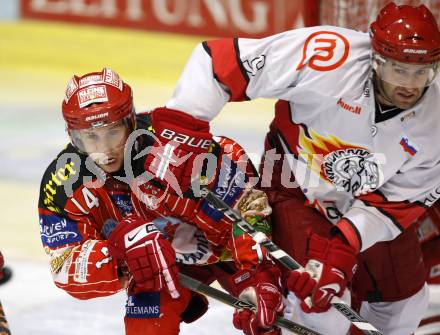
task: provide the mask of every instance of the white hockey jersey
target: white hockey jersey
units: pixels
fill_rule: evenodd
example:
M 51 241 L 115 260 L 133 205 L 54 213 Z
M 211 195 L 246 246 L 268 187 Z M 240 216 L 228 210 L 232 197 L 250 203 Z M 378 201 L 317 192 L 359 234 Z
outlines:
M 341 229 L 351 244 L 363 251 L 379 241 L 392 240 L 411 224 L 425 209 L 433 204 L 440 195 L 440 86 L 439 79 L 429 87 L 419 102 L 410 109 L 389 115 L 377 115 L 370 66 L 371 46 L 368 34 L 335 27 L 321 26 L 290 31 L 262 39 L 225 39 L 202 43 L 196 47 L 179 81 L 173 96 L 166 107 L 183 111 L 206 120 L 212 120 L 228 101 L 239 101 L 261 97 L 287 100 L 285 111 L 277 112 L 275 121 L 278 125 L 278 138 L 296 181 L 309 201 Z

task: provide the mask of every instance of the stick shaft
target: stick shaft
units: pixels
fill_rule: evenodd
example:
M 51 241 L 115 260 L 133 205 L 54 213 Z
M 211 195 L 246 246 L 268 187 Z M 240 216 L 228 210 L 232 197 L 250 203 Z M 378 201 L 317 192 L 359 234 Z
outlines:
M 222 212 L 235 224 L 246 233 L 252 237 L 254 241 L 261 245 L 269 252 L 271 256 L 279 261 L 283 266 L 292 271 L 297 270 L 303 267 L 289 255 L 275 244 L 263 233 L 257 231 L 226 203 L 209 190 L 206 186 L 202 186 L 202 196 L 216 209 Z M 331 305 L 347 318 L 351 323 L 365 334 L 370 335 L 384 335 L 357 313 L 347 304 L 337 297 L 332 298 Z
M 191 290 L 202 294 L 224 303 L 237 309 L 249 309 L 255 312 L 257 310 L 256 306 L 252 304 L 238 299 L 229 294 L 205 284 L 186 275 L 179 273 L 179 281 L 181 285 Z M 278 317 L 275 324 L 279 327 L 292 331 L 296 334 L 305 335 L 321 335 L 318 333 L 308 328 L 281 317 Z

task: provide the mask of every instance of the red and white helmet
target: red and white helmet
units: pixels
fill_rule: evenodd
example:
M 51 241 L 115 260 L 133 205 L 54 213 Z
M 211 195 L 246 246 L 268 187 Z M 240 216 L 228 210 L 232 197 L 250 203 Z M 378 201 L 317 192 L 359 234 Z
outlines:
M 438 71 L 438 63 L 440 60 L 440 32 L 436 20 L 433 15 L 425 5 L 421 5 L 417 7 L 406 5 L 397 6 L 395 3 L 389 3 L 379 13 L 376 20 L 370 26 L 370 33 L 373 50 L 373 66 L 377 72 L 377 64 L 381 65 L 387 60 L 392 60 L 396 63 L 401 63 L 412 64 L 414 69 L 415 64 L 427 64 L 429 73 L 426 82 L 423 86 L 427 86 L 433 82 Z M 393 79 L 398 82 L 393 84 L 401 85 L 398 79 Z M 402 82 L 406 78 L 400 78 Z
M 126 120 L 132 129 L 134 128 L 135 117 L 132 93 L 130 86 L 122 81 L 117 73 L 108 68 L 104 68 L 101 72 L 96 72 L 88 73 L 80 77 L 75 75 L 68 83 L 62 105 L 62 111 L 63 117 L 66 122 L 66 127 L 73 144 L 82 151 L 80 140 L 77 135 L 78 131 L 91 128 L 96 128 L 105 126 L 121 120 Z
M 440 32 L 436 20 L 433 15 L 425 5 L 421 5 L 417 7 L 406 5 L 397 6 L 395 3 L 389 3 L 380 12 L 376 20 L 370 26 L 370 31 L 372 38 L 372 45 L 374 50 L 381 55 L 401 62 L 416 63 L 432 63 L 440 60 Z

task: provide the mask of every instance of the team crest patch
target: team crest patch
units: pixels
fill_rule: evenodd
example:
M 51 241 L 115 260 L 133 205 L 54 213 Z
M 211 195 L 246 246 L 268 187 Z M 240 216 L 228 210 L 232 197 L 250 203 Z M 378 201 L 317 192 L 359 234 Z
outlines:
M 380 157 L 371 153 L 366 149 L 344 141 L 331 134 L 324 136 L 311 129 L 306 130 L 308 131 L 301 130 L 299 138 L 299 145 L 298 150 L 299 154 L 307 159 L 307 163 L 311 170 L 318 174 L 321 178 L 334 184 L 337 190 L 355 194 L 370 192 L 379 187 L 381 174 L 379 168 L 378 161 Z
M 353 193 L 359 192 L 361 190 L 373 190 L 378 188 L 380 175 L 378 166 L 372 154 L 366 150 L 361 148 L 350 148 L 346 149 L 343 149 L 332 152 L 324 157 L 323 170 L 326 177 L 335 185 L 338 190 Z
M 127 300 L 126 307 L 126 317 L 133 318 L 158 318 L 160 315 L 160 292 L 144 292 L 135 295 L 129 296 Z

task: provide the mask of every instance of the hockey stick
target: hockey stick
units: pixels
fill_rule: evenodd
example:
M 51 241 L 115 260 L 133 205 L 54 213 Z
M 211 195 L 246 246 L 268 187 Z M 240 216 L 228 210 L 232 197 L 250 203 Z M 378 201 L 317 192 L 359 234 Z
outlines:
M 226 203 L 216 195 L 209 190 L 205 185 L 201 185 L 201 196 L 205 198 L 214 208 L 222 212 L 235 224 L 246 233 L 252 237 L 255 242 L 261 245 L 269 252 L 272 257 L 276 259 L 284 266 L 290 270 L 295 270 L 302 269 L 302 266 L 289 255 L 275 244 L 263 233 L 257 231 Z M 351 307 L 342 300 L 336 296 L 331 299 L 331 305 L 347 318 L 353 325 L 367 335 L 383 335 L 380 331 L 354 311 Z
M 11 334 L 6 318 L 1 301 L 0 303 L 0 335 L 11 335 Z
M 240 309 L 248 309 L 256 312 L 257 309 L 255 305 L 242 300 L 236 298 L 229 294 L 205 284 L 184 274 L 180 273 L 179 276 L 179 281 L 181 285 L 191 290 L 207 296 L 224 303 L 235 308 Z M 303 335 L 322 335 L 315 331 L 291 321 L 286 319 L 282 317 L 278 317 L 275 323 L 278 327 L 286 329 L 296 334 Z

